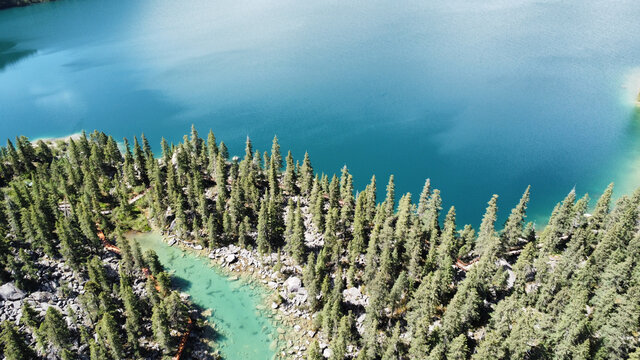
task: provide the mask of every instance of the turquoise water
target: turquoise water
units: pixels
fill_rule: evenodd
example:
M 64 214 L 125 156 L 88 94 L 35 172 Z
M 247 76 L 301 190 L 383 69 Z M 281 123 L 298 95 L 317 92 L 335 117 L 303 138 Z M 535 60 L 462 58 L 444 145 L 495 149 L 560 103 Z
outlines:
M 275 348 L 270 347 L 275 331 L 269 319 L 255 307 L 262 304 L 262 297 L 266 294 L 259 288 L 255 288 L 240 280 L 232 281 L 218 270 L 211 267 L 208 259 L 192 255 L 164 243 L 161 236 L 155 233 L 141 233 L 135 235 L 143 250 L 150 249 L 155 250 L 166 270 L 173 274 L 173 284 L 181 290 L 190 294 L 193 302 L 204 309 L 212 309 L 212 315 L 208 318 L 211 323 L 215 324 L 216 330 L 220 333 L 216 342 L 224 358 L 229 360 L 242 359 L 271 359 L 274 355 Z
M 157 149 L 161 135 L 178 142 L 193 122 L 204 134 L 210 127 L 231 146 L 232 154 L 242 155 L 247 134 L 259 149 L 269 149 L 272 136 L 278 134 L 283 149 L 291 148 L 299 159 L 307 149 L 317 170 L 334 173 L 347 163 L 360 190 L 375 172 L 382 192 L 389 174 L 396 174 L 397 193 L 410 191 L 417 196 L 427 176 L 442 190 L 446 206 L 456 204 L 460 221 L 478 224 L 490 195 L 499 192 L 503 217 L 530 183 L 532 187 L 531 217 L 545 214 L 572 188 L 597 196 L 610 181 L 616 181 L 625 192 L 639 183 L 639 131 L 632 99 L 640 88 L 640 8 L 635 1 L 558 0 L 420 1 L 325 1 L 317 2 L 253 0 L 133 1 L 64 0 L 0 12 L 0 139 L 22 134 L 32 137 L 57 136 L 97 128 L 121 137 L 145 132 Z

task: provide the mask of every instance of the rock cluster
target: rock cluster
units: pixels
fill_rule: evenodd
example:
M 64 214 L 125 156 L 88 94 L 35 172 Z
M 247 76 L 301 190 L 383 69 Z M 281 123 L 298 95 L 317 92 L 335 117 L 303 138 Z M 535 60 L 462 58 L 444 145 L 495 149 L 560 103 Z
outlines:
M 24 302 L 28 302 L 34 310 L 43 317 L 49 307 L 54 307 L 67 316 L 70 310 L 77 314 L 81 314 L 78 296 L 84 293 L 84 285 L 87 280 L 74 271 L 61 261 L 54 260 L 44 257 L 35 264 L 37 268 L 38 287 L 33 292 L 28 292 L 18 289 L 13 281 L 0 285 L 0 322 L 10 321 L 21 327 L 22 307 Z M 81 344 L 76 343 L 71 349 L 79 349 Z M 69 328 L 75 328 L 78 324 L 69 324 Z

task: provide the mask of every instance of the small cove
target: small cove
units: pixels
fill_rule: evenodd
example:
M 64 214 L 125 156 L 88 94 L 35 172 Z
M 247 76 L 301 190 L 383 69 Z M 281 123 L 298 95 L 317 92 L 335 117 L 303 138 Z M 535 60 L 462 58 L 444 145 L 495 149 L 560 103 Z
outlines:
M 234 280 L 212 265 L 210 260 L 170 246 L 163 241 L 162 236 L 157 233 L 132 233 L 128 235 L 137 240 L 143 250 L 151 249 L 155 251 L 166 270 L 172 274 L 173 285 L 181 291 L 188 293 L 195 304 L 205 310 L 211 309 L 211 314 L 208 318 L 209 322 L 215 325 L 217 333 L 215 341 L 224 359 L 270 359 L 274 356 L 276 347 L 273 341 L 275 334 L 275 328 L 265 313 L 257 309 L 261 307 L 266 292 L 260 288 L 252 285 L 243 280 Z

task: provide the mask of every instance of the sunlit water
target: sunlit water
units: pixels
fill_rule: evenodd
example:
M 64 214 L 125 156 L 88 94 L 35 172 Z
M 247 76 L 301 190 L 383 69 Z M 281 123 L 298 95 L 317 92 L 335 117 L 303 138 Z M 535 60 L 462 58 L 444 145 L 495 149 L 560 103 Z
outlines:
M 204 136 L 209 127 L 230 146 L 232 154 L 242 154 L 247 134 L 261 150 L 268 149 L 274 133 L 279 135 L 283 149 L 292 149 L 298 159 L 308 150 L 316 170 L 333 173 L 347 163 L 361 190 L 373 174 L 378 175 L 378 188 L 383 190 L 389 173 L 396 174 L 397 193 L 411 191 L 416 198 L 426 177 L 442 190 L 446 206 L 456 204 L 460 222 L 478 223 L 491 193 L 499 193 L 503 219 L 529 183 L 532 187 L 531 219 L 549 213 L 554 204 L 573 188 L 597 196 L 611 180 L 626 192 L 638 184 L 639 132 L 633 102 L 640 85 L 637 68 L 640 64 L 640 8 L 636 1 L 557 0 L 421 1 L 281 1 L 251 0 L 135 1 L 61 0 L 56 2 L 0 12 L 0 139 L 23 134 L 31 137 L 56 136 L 97 128 L 121 138 L 145 132 L 157 150 L 161 135 L 175 142 L 195 124 Z
M 252 359 L 250 360 L 270 359 L 274 356 L 275 344 L 273 340 L 275 332 L 272 324 L 263 312 L 259 311 L 256 307 L 262 305 L 266 292 L 259 287 L 254 287 L 241 280 L 233 281 L 219 270 L 210 266 L 210 262 L 207 258 L 199 257 L 170 246 L 163 242 L 162 237 L 155 233 L 138 233 L 132 234 L 139 242 L 143 250 L 152 249 L 156 252 L 165 269 L 173 274 L 173 285 L 177 286 L 180 290 L 188 293 L 194 303 L 204 309 L 212 309 L 212 315 L 207 319 L 214 324 L 219 334 L 215 341 L 224 358 L 230 360 Z

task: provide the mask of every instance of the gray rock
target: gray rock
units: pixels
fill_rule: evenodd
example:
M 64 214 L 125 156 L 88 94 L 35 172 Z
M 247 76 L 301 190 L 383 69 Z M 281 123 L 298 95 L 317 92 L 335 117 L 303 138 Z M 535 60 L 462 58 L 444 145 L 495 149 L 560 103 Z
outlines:
M 15 300 L 19 300 L 25 297 L 27 293 L 25 293 L 19 289 L 12 283 L 7 283 L 1 286 L 0 287 L 0 297 L 5 300 L 9 300 L 13 301 Z
M 291 293 L 296 292 L 300 289 L 302 284 L 300 279 L 298 277 L 292 276 L 285 281 L 283 285 L 284 285 L 287 290 L 287 291 Z
M 363 295 L 359 289 L 354 287 L 350 287 L 352 288 L 345 289 L 343 292 L 343 297 L 345 302 L 355 305 L 367 306 L 368 298 L 364 295 Z
M 48 292 L 40 291 L 38 291 L 31 294 L 31 298 L 37 302 L 46 302 L 50 301 L 53 297 L 53 294 Z
M 234 263 L 237 259 L 237 258 L 234 254 L 230 254 L 225 257 L 225 262 L 229 264 L 230 264 Z

